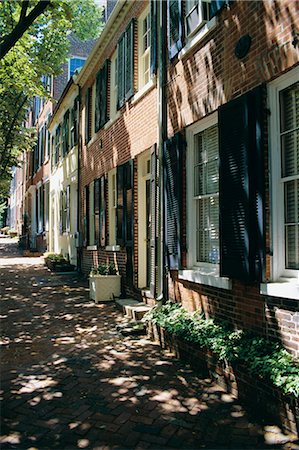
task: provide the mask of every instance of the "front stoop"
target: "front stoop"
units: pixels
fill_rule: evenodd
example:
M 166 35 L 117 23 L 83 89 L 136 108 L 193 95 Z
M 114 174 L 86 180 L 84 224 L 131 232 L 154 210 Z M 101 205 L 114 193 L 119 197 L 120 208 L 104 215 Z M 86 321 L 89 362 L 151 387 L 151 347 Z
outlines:
M 120 331 L 124 334 L 146 334 L 146 330 L 145 325 L 141 321 L 146 312 L 150 311 L 151 307 L 143 303 L 130 298 L 126 299 L 115 299 L 115 304 L 116 302 L 117 307 L 123 311 L 124 316 L 127 320 L 125 324 L 119 327 Z

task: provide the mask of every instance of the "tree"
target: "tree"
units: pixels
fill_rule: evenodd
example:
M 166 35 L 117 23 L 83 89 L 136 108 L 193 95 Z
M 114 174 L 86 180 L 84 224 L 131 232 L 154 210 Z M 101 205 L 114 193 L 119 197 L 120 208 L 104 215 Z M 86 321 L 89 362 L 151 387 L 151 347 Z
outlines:
M 34 137 L 34 131 L 25 127 L 25 122 L 30 102 L 33 96 L 50 97 L 41 80 L 43 75 L 57 76 L 60 72 L 62 63 L 66 61 L 69 49 L 68 35 L 73 32 L 81 41 L 98 37 L 103 26 L 102 17 L 102 9 L 97 6 L 93 0 L 40 0 L 20 1 L 2 0 L 0 4 L 0 133 L 0 194 L 8 196 L 8 188 L 12 166 L 17 164 L 20 152 L 31 149 Z

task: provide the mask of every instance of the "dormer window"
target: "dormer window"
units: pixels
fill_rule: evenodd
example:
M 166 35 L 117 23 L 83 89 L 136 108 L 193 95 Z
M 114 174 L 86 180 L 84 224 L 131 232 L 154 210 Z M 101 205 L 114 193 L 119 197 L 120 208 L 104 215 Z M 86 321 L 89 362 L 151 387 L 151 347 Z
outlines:
M 78 57 L 73 57 L 69 59 L 69 74 L 68 78 L 70 79 L 74 74 L 82 68 L 85 62 L 86 58 Z

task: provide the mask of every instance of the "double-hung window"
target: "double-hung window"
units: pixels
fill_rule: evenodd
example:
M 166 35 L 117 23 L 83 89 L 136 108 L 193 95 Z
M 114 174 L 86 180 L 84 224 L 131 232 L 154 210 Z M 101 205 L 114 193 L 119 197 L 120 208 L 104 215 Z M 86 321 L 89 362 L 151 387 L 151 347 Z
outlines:
M 150 17 L 150 13 L 148 7 L 140 17 L 138 21 L 138 25 L 139 45 L 138 44 L 139 52 L 139 88 L 144 87 L 150 80 L 150 48 L 151 38 Z
M 201 26 L 211 19 L 211 0 L 186 0 L 185 5 L 185 25 L 186 35 L 188 36 L 198 29 Z
M 191 266 L 217 264 L 219 263 L 219 180 L 218 157 L 219 153 L 218 146 L 218 128 L 215 122 L 216 116 L 214 116 L 214 120 L 205 121 L 201 126 L 192 130 L 189 135 L 190 152 L 189 159 L 189 214 L 190 232 L 189 234 L 191 259 L 189 262 Z
M 272 185 L 271 211 L 272 231 L 272 247 L 273 251 L 272 266 L 272 279 L 277 282 L 286 281 L 294 285 L 295 298 L 299 298 L 299 287 L 295 288 L 299 275 L 299 81 L 299 69 L 295 68 L 290 72 L 276 80 L 269 87 L 269 100 L 271 113 L 270 120 L 270 141 Z M 287 292 L 285 283 L 282 291 Z M 292 297 L 292 291 L 287 294 Z M 283 292 L 276 294 L 283 296 Z
M 114 119 L 116 115 L 117 109 L 117 92 L 118 85 L 117 87 L 118 81 L 118 64 L 117 51 L 115 51 L 111 59 L 110 81 L 110 119 Z

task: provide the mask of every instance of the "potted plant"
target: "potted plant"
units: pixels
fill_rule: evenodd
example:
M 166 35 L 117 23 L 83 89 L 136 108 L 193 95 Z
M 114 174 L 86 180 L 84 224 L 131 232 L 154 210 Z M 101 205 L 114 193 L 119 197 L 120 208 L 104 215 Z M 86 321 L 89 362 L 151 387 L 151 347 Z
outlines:
M 114 263 L 106 263 L 104 264 L 100 264 L 95 268 L 91 269 L 89 280 L 90 294 L 90 298 L 96 302 L 103 301 L 110 301 L 114 300 L 114 297 L 119 297 L 121 292 L 121 276 L 118 274 Z
M 45 259 L 45 263 L 48 268 L 52 271 L 59 272 L 66 272 L 73 271 L 76 267 L 71 264 L 70 264 L 68 260 L 61 254 L 50 253 L 46 253 L 45 255 L 44 253 Z

